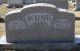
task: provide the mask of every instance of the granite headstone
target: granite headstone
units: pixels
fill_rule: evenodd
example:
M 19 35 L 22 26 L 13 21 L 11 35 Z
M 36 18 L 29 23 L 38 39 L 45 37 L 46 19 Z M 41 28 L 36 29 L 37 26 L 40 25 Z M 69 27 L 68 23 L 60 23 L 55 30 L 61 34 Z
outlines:
M 75 23 L 75 19 L 74 18 L 75 16 L 70 12 L 65 9 L 60 9 L 55 7 L 57 6 L 53 5 L 44 3 L 36 3 L 38 4 L 33 4 L 25 6 L 21 9 L 19 10 L 13 11 L 8 13 L 5 18 L 6 32 L 6 38 L 7 42 L 73 42 L 74 40 L 74 33 L 75 25 L 74 27 Z
M 80 10 L 80 0 L 75 0 L 75 8 L 76 10 Z
M 68 0 L 36 0 L 36 3 L 47 3 L 52 4 L 58 7 L 59 8 L 68 9 Z
M 23 0 L 9 0 L 7 1 L 8 3 L 8 7 L 7 5 L 8 8 L 15 7 L 22 7 L 23 5 Z

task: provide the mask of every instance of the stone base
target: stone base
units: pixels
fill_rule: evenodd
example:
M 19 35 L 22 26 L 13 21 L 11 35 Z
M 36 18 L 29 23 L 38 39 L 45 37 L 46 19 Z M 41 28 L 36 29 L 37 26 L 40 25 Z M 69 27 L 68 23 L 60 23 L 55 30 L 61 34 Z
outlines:
M 68 50 L 73 49 L 71 48 L 78 46 L 74 43 L 41 43 L 43 44 L 39 43 L 15 43 L 11 44 L 7 44 L 1 46 L 3 47 L 0 48 L 5 49 L 17 49 L 21 50 L 22 49 L 27 49 L 25 50 L 29 49 L 33 49 L 40 50 L 38 49 L 45 50 L 52 50 L 57 49 Z
M 7 37 L 3 36 L 2 37 L 0 40 L 0 49 L 11 49 L 22 50 L 23 51 L 23 49 L 27 51 L 29 51 L 30 49 L 30 51 L 34 50 L 39 51 L 39 50 L 43 51 L 41 50 L 48 51 L 52 50 L 52 51 L 60 49 L 58 50 L 70 50 L 74 49 L 79 48 L 80 40 L 80 35 L 76 35 L 75 38 L 75 42 L 63 42 L 65 43 L 61 42 L 59 42 L 53 43 L 55 42 L 51 43 L 8 43 L 6 42 L 6 38 Z

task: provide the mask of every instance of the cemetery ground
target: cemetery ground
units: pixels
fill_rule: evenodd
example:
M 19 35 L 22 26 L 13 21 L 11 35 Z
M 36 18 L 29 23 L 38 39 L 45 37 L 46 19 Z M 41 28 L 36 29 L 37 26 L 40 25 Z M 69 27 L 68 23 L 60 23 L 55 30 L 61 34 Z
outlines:
M 80 34 L 80 11 L 71 11 L 74 12 L 75 16 L 79 18 L 75 20 L 75 34 Z M 6 4 L 2 4 L 1 6 L 0 4 L 0 16 L 1 18 L 5 18 L 5 14 L 10 11 L 17 9 L 15 8 L 9 8 L 11 9 L 7 8 L 7 5 Z M 5 21 L 4 23 L 0 23 L 0 38 L 1 36 L 6 34 L 5 27 Z M 16 8 L 19 9 L 21 8 Z

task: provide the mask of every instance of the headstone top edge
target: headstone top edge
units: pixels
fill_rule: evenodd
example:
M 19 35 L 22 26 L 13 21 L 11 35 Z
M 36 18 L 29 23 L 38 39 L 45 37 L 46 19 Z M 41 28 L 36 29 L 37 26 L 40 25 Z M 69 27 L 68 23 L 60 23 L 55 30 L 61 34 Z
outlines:
M 72 12 L 66 9 L 58 8 L 58 11 L 63 12 L 72 13 Z
M 34 4 L 26 5 L 24 7 L 19 10 L 15 10 L 8 12 L 5 16 L 15 13 L 21 12 L 23 10 L 27 8 L 39 6 L 43 6 L 48 7 L 56 8 L 56 6 L 51 4 L 45 3 L 38 3 Z
M 21 12 L 21 10 L 15 10 L 8 12 L 6 15 L 6 16 L 12 14 Z
M 49 7 L 56 8 L 56 6 L 51 4 L 45 3 L 38 3 L 34 4 L 26 5 L 22 8 L 23 11 L 23 9 L 32 7 L 41 6 Z

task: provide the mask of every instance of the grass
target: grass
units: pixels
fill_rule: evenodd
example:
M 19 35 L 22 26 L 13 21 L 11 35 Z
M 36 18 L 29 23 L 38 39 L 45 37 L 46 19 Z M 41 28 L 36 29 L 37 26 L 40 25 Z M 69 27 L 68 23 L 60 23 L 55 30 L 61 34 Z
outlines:
M 5 18 L 5 15 L 10 11 L 17 9 L 18 8 L 9 8 L 11 9 L 7 8 L 7 4 L 3 4 L 1 5 L 0 6 L 0 16 L 3 18 Z
M 0 5 L 0 16 L 3 17 L 4 17 L 4 16 L 9 10 L 6 6 L 6 4 L 2 4 L 4 5 Z
M 14 10 L 14 8 L 8 9 L 6 4 L 2 4 L 4 5 L 0 5 L 0 17 L 5 18 L 5 14 L 10 11 L 13 10 Z M 75 34 L 80 34 L 80 20 L 76 20 L 75 23 Z M 0 38 L 1 36 L 6 34 L 5 29 L 5 23 L 0 23 Z M 80 11 L 75 11 L 77 12 L 73 11 L 76 17 L 80 17 Z M 15 9 L 16 9 L 16 8 L 15 7 Z
M 4 23 L 0 23 L 0 38 L 1 36 L 6 34 L 5 31 L 5 24 Z
M 3 4 L 1 5 L 0 6 L 0 18 L 4 18 L 5 20 L 5 16 L 8 12 L 13 10 L 17 8 L 9 8 L 11 9 L 7 8 L 7 4 Z M 0 38 L 1 36 L 6 34 L 5 29 L 5 23 L 0 23 Z M 1 20 L 0 19 L 0 21 L 1 21 Z
M 76 20 L 78 21 L 75 21 L 75 34 L 80 34 L 80 20 Z

